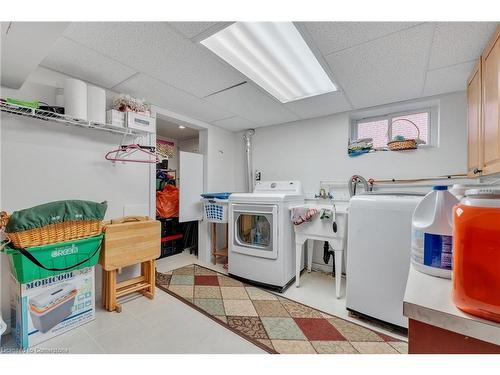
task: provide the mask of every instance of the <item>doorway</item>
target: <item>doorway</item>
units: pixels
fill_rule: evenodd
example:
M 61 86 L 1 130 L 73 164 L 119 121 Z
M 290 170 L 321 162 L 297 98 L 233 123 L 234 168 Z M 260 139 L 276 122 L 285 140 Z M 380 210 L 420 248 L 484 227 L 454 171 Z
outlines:
M 203 190 L 203 156 L 200 152 L 200 130 L 187 123 L 157 113 L 156 125 L 157 129 L 156 140 L 156 146 L 157 152 L 162 162 L 156 165 L 156 217 L 162 224 L 161 254 L 160 259 L 186 251 L 198 255 L 198 227 L 199 213 L 200 195 Z

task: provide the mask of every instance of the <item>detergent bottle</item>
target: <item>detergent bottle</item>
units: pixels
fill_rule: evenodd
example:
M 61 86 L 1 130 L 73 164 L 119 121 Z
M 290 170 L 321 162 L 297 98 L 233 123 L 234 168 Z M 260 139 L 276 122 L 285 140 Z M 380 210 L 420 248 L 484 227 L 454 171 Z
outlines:
M 413 215 L 412 224 L 412 246 L 411 261 L 415 269 L 421 272 L 440 277 L 447 278 L 451 278 L 452 262 L 452 253 L 453 243 L 452 239 L 453 229 L 453 206 L 459 203 L 458 199 L 447 190 L 447 186 L 434 186 L 432 191 L 427 194 L 416 207 Z

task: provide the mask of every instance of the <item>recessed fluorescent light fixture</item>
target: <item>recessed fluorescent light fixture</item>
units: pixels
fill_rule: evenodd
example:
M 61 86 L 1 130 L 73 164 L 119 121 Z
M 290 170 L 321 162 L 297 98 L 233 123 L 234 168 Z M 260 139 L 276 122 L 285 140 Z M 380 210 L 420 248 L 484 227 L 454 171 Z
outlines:
M 185 126 L 181 125 L 179 125 L 178 128 L 181 129 L 185 129 Z
M 237 22 L 201 41 L 202 44 L 245 75 L 283 103 L 297 100 L 338 90 L 316 58 L 292 22 Z

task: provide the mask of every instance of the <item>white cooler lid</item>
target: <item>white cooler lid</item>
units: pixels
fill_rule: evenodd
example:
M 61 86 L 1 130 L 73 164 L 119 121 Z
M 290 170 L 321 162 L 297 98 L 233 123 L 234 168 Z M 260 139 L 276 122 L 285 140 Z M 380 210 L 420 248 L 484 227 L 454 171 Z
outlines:
M 34 306 L 38 308 L 43 308 L 50 305 L 72 293 L 75 289 L 75 287 L 68 283 L 65 283 L 49 289 L 42 293 L 31 298 L 30 297 L 29 303 Z

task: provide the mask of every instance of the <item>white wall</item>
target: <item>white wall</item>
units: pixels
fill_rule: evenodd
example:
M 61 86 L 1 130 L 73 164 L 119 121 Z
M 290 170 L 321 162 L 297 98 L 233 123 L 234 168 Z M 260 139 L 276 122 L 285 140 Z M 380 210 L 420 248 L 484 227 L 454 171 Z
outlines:
M 220 128 L 215 127 L 211 127 L 200 133 L 199 137 L 200 143 L 200 152 L 205 154 L 206 171 L 205 182 L 205 191 L 210 192 L 234 192 L 241 183 L 238 179 L 234 172 L 238 165 L 238 156 L 237 141 L 239 134 L 230 132 Z M 202 221 L 199 226 L 200 237 L 199 246 L 199 259 L 206 262 L 211 262 L 210 250 L 211 236 L 210 226 L 206 222 Z M 218 232 L 219 248 L 223 238 L 224 228 L 219 228 Z
M 178 147 L 179 151 L 183 151 L 187 152 L 198 153 L 200 152 L 199 141 L 199 137 L 194 137 L 189 139 L 179 140 L 178 145 Z
M 350 121 L 351 113 L 345 113 L 257 129 L 254 138 L 254 169 L 262 171 L 262 180 L 283 180 L 294 179 L 302 181 L 306 194 L 311 196 L 318 192 L 320 180 L 330 180 L 347 181 L 350 176 L 359 174 L 367 178 L 405 178 L 428 177 L 462 173 L 466 173 L 467 144 L 466 121 L 466 101 L 464 91 L 432 98 L 439 103 L 439 147 L 424 149 L 408 152 L 380 152 L 367 154 L 352 158 L 347 155 Z
M 208 131 L 207 148 L 207 157 L 208 165 L 207 172 L 208 176 L 207 183 L 207 191 L 234 191 L 235 187 L 238 183 L 237 178 L 233 172 L 237 158 L 235 154 L 237 152 L 236 145 L 236 141 L 238 137 L 238 133 L 234 133 L 218 128 L 214 127 Z
M 19 117 L 1 113 L 1 177 L 2 209 L 9 212 L 56 200 L 71 199 L 78 199 L 109 202 L 106 218 L 122 217 L 127 206 L 127 214 L 150 212 L 150 171 L 151 165 L 138 163 L 114 164 L 104 159 L 106 152 L 116 148 L 121 140 L 121 135 Z M 27 99 L 39 99 L 53 104 L 54 89 L 46 86 L 27 83 L 19 91 L 2 88 L 1 95 Z M 0 288 L 4 290 L 2 294 L 2 316 L 7 316 L 9 312 L 8 293 L 5 293 L 5 287 L 8 283 L 8 272 L 4 266 L 0 273 Z M 100 273 L 96 273 L 98 277 L 96 288 L 99 292 Z M 7 263 L 5 258 L 2 263 Z
M 254 169 L 262 171 L 262 180 L 300 180 L 303 184 L 306 195 L 311 197 L 318 193 L 320 181 L 338 181 L 347 182 L 350 176 L 359 174 L 367 178 L 383 179 L 388 178 L 408 178 L 429 177 L 462 173 L 466 173 L 467 144 L 466 121 L 466 104 L 465 93 L 459 92 L 432 98 L 439 104 L 439 147 L 406 152 L 377 152 L 352 158 L 347 155 L 351 113 L 346 113 L 257 129 L 254 138 Z M 313 261 L 316 266 L 323 265 L 322 254 L 322 243 L 316 241 Z M 241 133 L 236 147 L 240 147 L 241 160 L 237 163 L 244 167 L 244 150 Z

